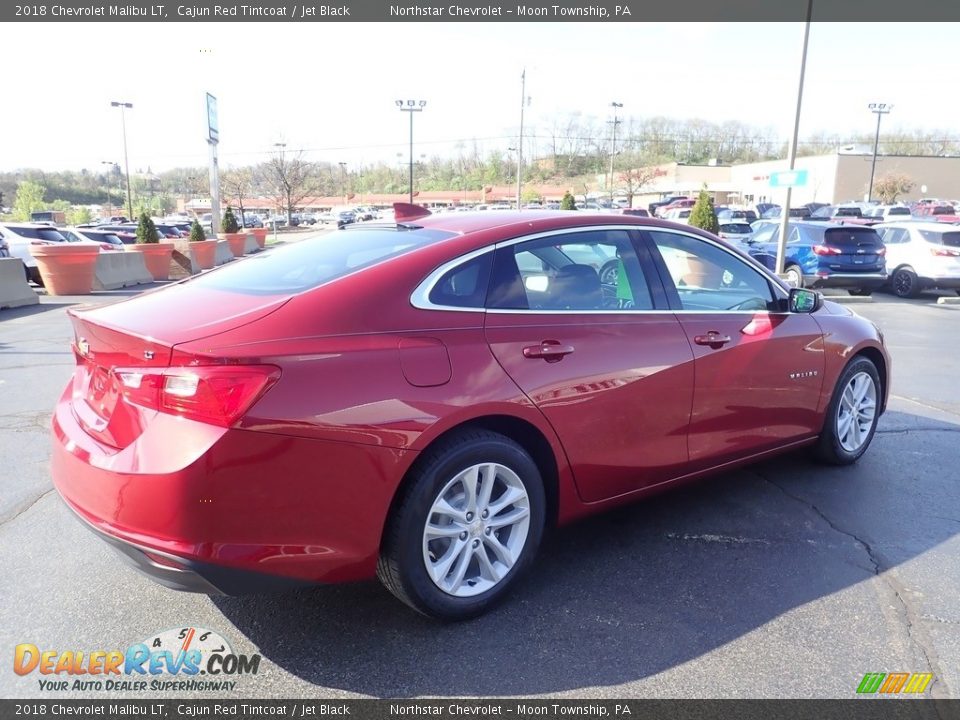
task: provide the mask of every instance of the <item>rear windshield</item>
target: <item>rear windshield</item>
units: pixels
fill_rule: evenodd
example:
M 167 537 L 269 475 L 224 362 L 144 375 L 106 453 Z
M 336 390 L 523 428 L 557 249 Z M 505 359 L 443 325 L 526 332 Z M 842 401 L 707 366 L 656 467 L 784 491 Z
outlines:
M 33 228 L 18 227 L 10 229 L 12 232 L 22 237 L 49 241 L 54 242 L 65 242 L 66 239 L 59 231 L 45 228 Z
M 862 212 L 860 208 L 855 207 L 845 208 L 841 207 L 836 209 L 835 216 L 840 217 L 862 217 Z
M 911 215 L 911 211 L 905 207 L 896 207 L 888 209 L 887 214 L 890 215 L 902 215 L 906 216 Z
M 750 234 L 752 230 L 749 224 L 743 223 L 720 224 L 720 232 L 743 234 Z
M 340 231 L 277 248 L 228 265 L 214 272 L 198 276 L 189 282 L 205 287 L 248 294 L 280 295 L 300 293 L 353 272 L 420 247 L 452 237 L 455 233 L 430 229 L 401 229 L 380 227 Z
M 825 235 L 825 241 L 831 245 L 840 246 L 855 246 L 863 243 L 881 245 L 882 241 L 877 232 L 870 228 L 860 228 L 845 227 L 841 228 L 831 228 L 826 230 Z
M 920 230 L 921 236 L 926 240 L 931 243 L 953 247 L 960 247 L 960 231 L 948 231 L 944 232 L 927 230 Z

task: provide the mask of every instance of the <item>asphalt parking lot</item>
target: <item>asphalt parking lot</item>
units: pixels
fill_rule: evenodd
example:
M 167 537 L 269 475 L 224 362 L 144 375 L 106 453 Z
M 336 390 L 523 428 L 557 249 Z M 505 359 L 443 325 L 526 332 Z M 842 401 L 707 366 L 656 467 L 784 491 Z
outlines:
M 483 618 L 465 624 L 441 625 L 413 614 L 374 582 L 275 595 L 212 598 L 169 591 L 133 571 L 72 518 L 51 487 L 48 475 L 48 417 L 73 367 L 66 307 L 81 298 L 44 298 L 40 306 L 0 311 L 0 602 L 0 646 L 5 654 L 26 641 L 50 649 L 121 649 L 165 629 L 194 626 L 217 630 L 240 652 L 263 655 L 258 674 L 241 677 L 228 697 L 472 696 L 665 697 L 851 697 L 865 672 L 933 672 L 929 696 L 960 696 L 960 450 L 959 306 L 936 304 L 934 294 L 905 302 L 879 293 L 873 303 L 854 306 L 884 330 L 894 363 L 891 403 L 869 452 L 854 468 L 823 468 L 796 453 L 677 490 L 557 532 L 547 539 L 533 574 L 506 604 Z M 21 698 L 58 695 L 40 690 L 36 674 L 26 677 L 0 672 L 0 696 Z M 108 692 L 58 694 L 63 697 L 108 697 Z

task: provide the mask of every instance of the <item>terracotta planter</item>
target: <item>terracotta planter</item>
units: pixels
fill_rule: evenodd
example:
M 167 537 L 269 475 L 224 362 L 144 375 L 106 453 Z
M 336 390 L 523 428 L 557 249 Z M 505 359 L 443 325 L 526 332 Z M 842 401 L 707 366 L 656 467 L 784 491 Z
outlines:
M 712 289 L 718 289 L 721 285 L 723 269 L 699 258 L 691 257 L 687 259 L 689 271 L 681 278 L 685 285 Z
M 231 251 L 234 257 L 243 257 L 245 253 L 245 245 L 247 233 L 243 232 L 244 233 L 222 233 L 221 237 L 227 240 Z
M 198 241 L 189 243 L 189 250 L 194 262 L 198 265 L 200 269 L 210 269 L 214 267 L 217 244 L 217 239 L 210 240 Z
M 30 253 L 37 259 L 37 265 L 47 293 L 51 295 L 73 295 L 88 294 L 92 292 L 96 262 L 100 251 L 97 245 L 73 244 L 62 243 L 55 245 L 29 245 Z
M 247 231 L 251 234 L 255 236 L 256 241 L 261 249 L 265 248 L 266 239 L 270 229 L 264 228 L 254 228 Z
M 142 253 L 148 270 L 155 280 L 169 280 L 170 264 L 174 247 L 174 243 L 138 243 L 126 246 L 128 251 L 134 251 Z

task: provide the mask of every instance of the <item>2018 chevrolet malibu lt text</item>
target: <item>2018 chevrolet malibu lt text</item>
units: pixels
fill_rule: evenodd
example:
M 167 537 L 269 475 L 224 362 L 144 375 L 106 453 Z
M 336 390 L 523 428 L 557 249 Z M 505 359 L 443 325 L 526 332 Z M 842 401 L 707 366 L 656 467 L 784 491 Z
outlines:
M 671 485 L 806 445 L 829 464 L 853 463 L 867 450 L 887 400 L 890 361 L 876 326 L 808 289 L 788 288 L 758 263 L 705 232 L 653 219 L 619 215 L 551 212 L 450 213 L 434 216 L 414 206 L 401 206 L 392 224 L 368 223 L 278 248 L 129 300 L 90 309 L 71 309 L 77 367 L 54 412 L 52 473 L 59 493 L 80 518 L 142 570 L 175 589 L 234 594 L 268 587 L 359 580 L 377 575 L 398 598 L 422 613 L 447 620 L 476 616 L 504 597 L 534 560 L 544 529 L 647 495 Z M 603 274 L 579 258 L 616 258 L 617 272 Z

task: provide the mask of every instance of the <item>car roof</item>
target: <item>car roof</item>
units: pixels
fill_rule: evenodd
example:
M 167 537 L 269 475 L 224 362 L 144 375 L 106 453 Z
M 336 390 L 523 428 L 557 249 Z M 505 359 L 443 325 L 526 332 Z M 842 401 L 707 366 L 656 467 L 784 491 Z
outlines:
M 877 228 L 916 228 L 921 230 L 944 231 L 957 230 L 958 228 L 956 224 L 931 221 L 908 221 L 896 221 L 880 223 L 872 227 Z

